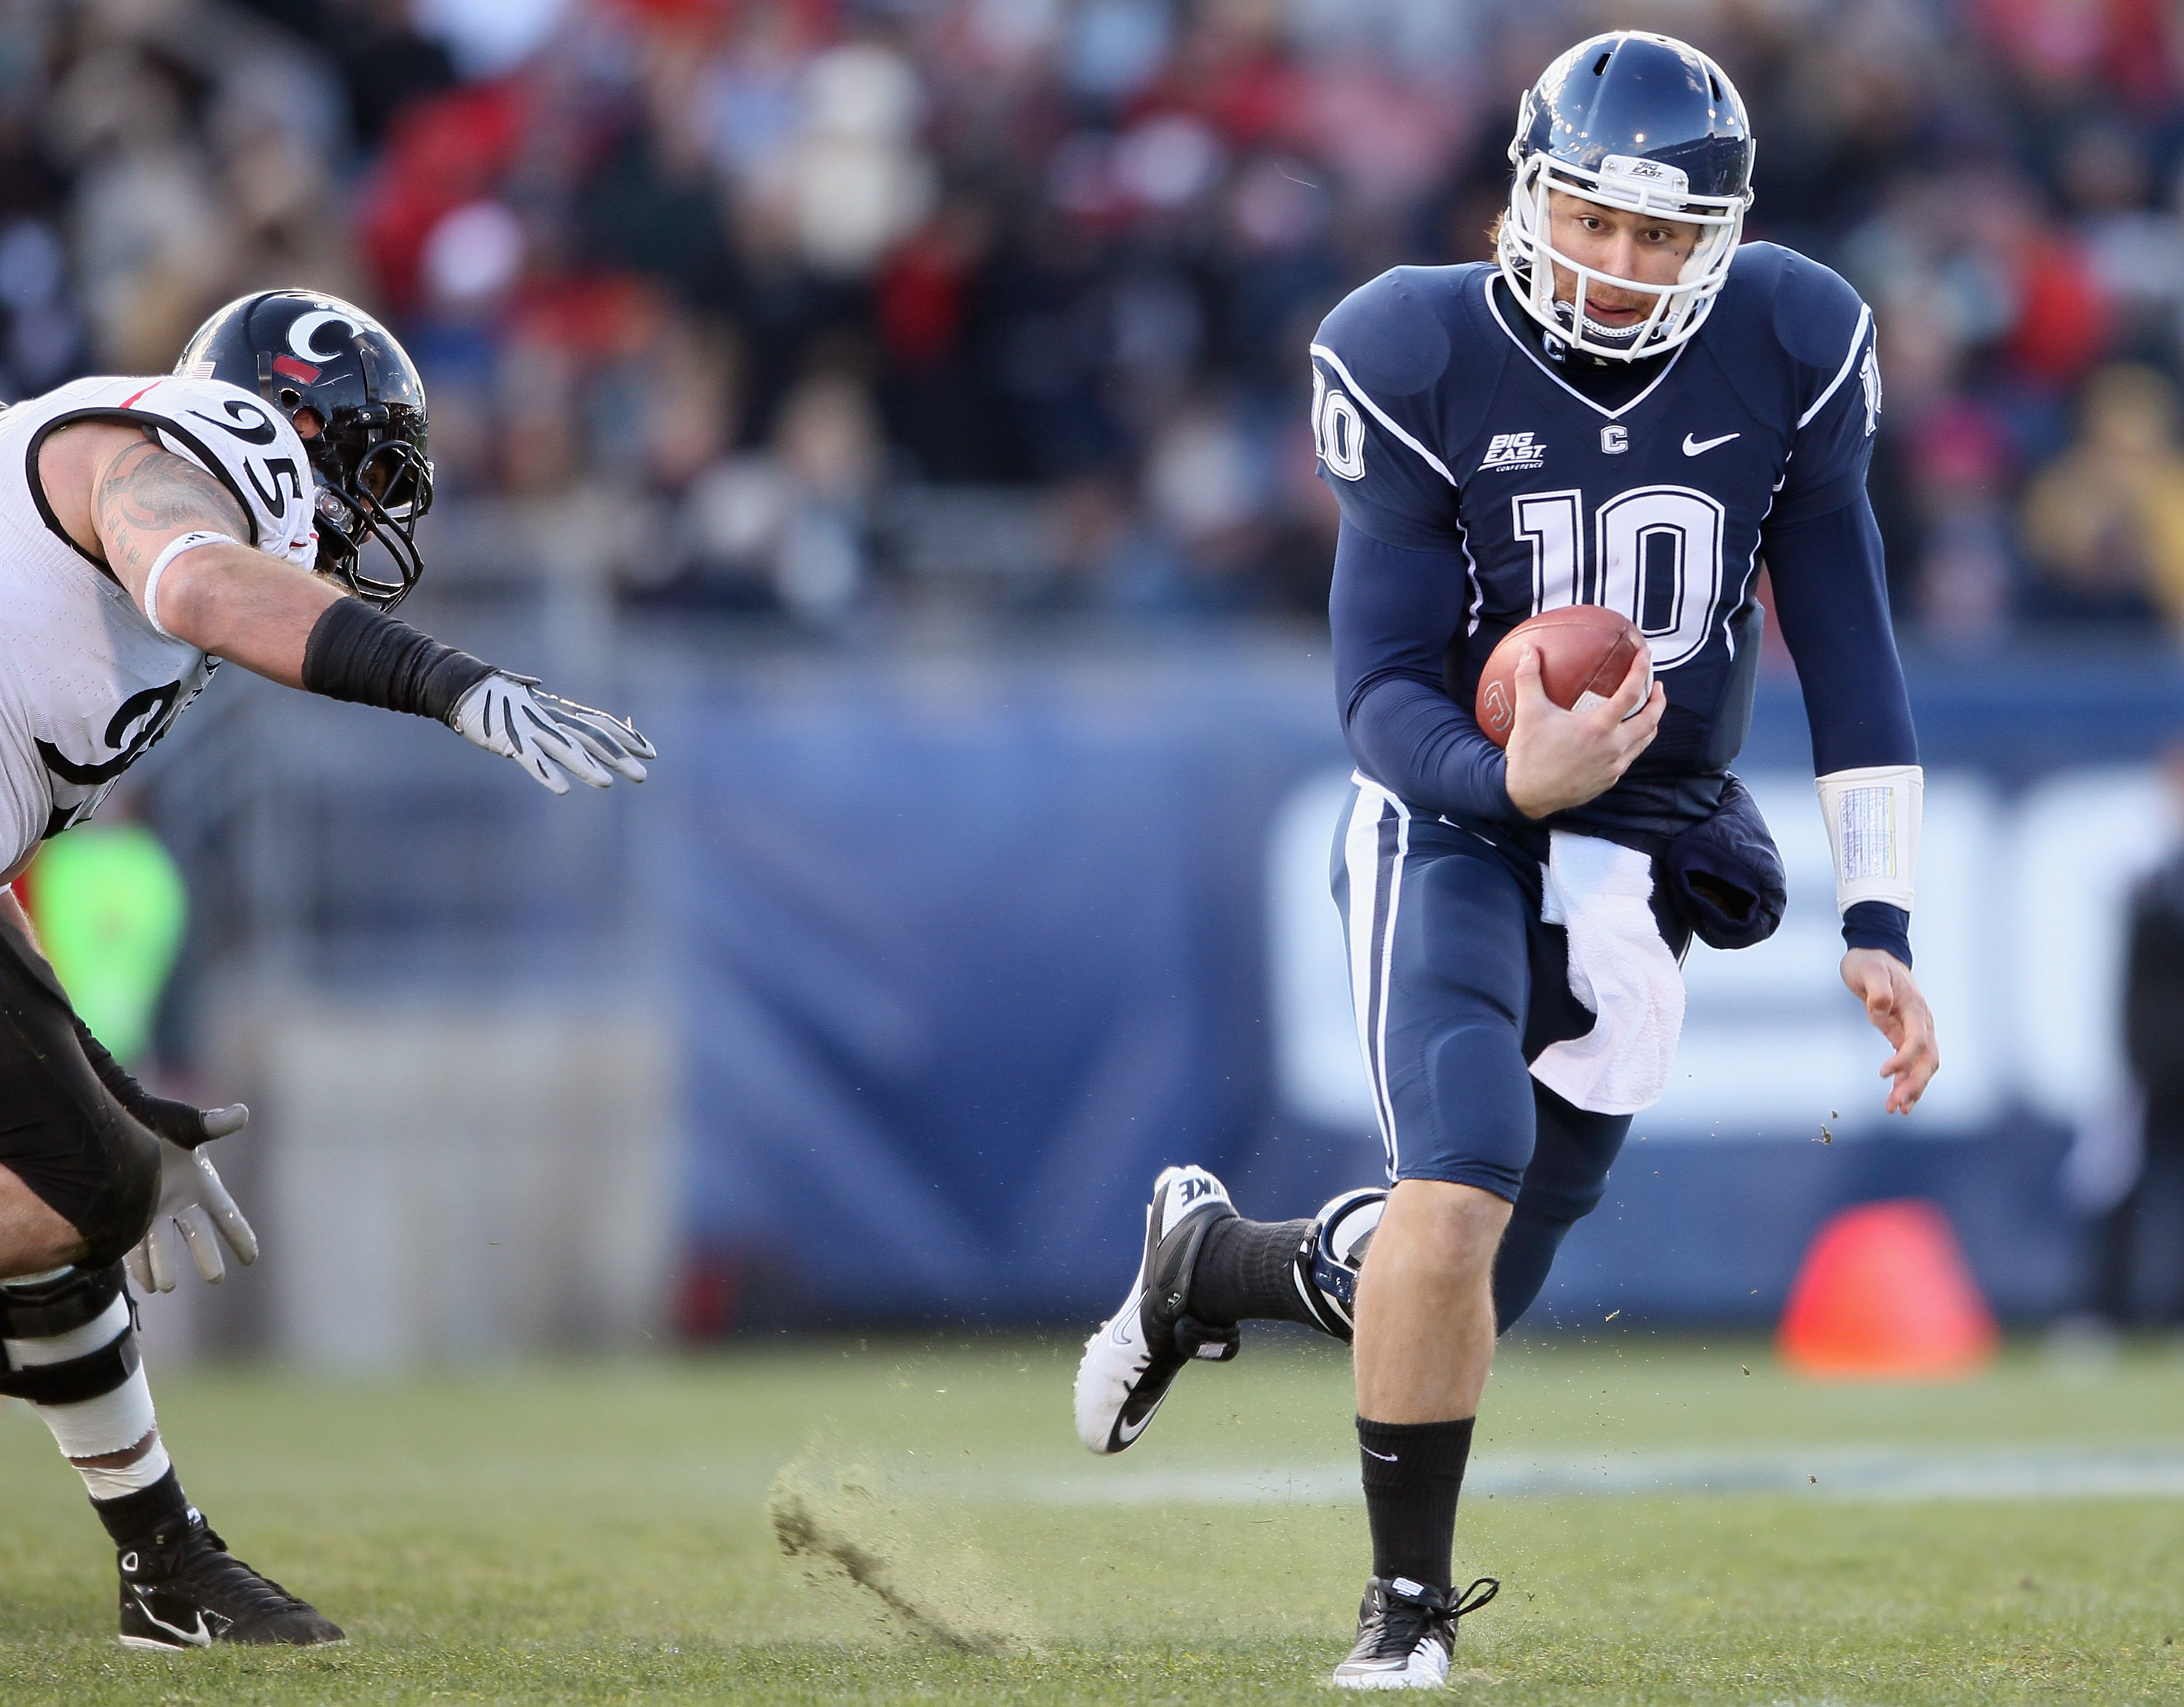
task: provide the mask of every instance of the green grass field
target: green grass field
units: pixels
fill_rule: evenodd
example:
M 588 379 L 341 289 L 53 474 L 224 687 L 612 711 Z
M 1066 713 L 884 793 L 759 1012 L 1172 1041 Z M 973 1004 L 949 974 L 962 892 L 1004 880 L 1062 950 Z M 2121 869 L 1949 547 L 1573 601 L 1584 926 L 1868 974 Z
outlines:
M 1067 1411 L 1073 1345 L 849 1341 L 678 1362 L 526 1365 L 462 1379 L 334 1382 L 276 1373 L 205 1371 L 159 1382 L 162 1419 L 191 1491 L 241 1553 L 346 1624 L 351 1643 L 321 1652 L 131 1655 L 114 1643 L 112 1557 L 43 1429 L 20 1404 L 0 1406 L 0 1702 L 31 1704 L 504 1701 L 1326 1701 L 1321 1678 L 1343 1652 L 1366 1562 L 1362 1515 L 1346 1498 L 1348 1390 L 1340 1357 L 1267 1335 L 1234 1366 L 1187 1371 L 1158 1426 L 1123 1459 L 1099 1462 L 1074 1445 Z M 2184 1357 L 2151 1348 L 2074 1382 L 2025 1353 L 1954 1387 L 1812 1387 L 1780 1374 L 1763 1345 L 1632 1335 L 1589 1344 L 1512 1344 L 1492 1383 L 1459 1537 L 1459 1571 L 1501 1577 L 1501 1600 L 1462 1629 L 1457 1688 L 1479 1701 L 1821 1703 L 2184 1701 Z M 768 1515 L 774 1505 L 853 1560 L 875 1587 L 856 1587 L 826 1554 L 784 1558 Z

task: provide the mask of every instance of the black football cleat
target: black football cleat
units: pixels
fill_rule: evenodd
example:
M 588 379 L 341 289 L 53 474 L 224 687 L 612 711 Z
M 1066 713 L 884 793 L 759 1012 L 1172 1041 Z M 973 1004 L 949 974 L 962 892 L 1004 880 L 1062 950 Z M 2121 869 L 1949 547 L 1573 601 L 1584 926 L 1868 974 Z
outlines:
M 1331 1680 L 1334 1687 L 1356 1689 L 1441 1688 L 1447 1682 L 1458 1619 L 1483 1607 L 1498 1593 L 1499 1582 L 1487 1577 L 1474 1581 L 1462 1598 L 1401 1576 L 1388 1580 L 1370 1578 L 1360 1608 L 1357 1638 L 1350 1656 L 1335 1669 Z
M 1236 1355 L 1241 1339 L 1234 1324 L 1215 1326 L 1199 1322 L 1187 1314 L 1191 1273 L 1206 1231 L 1216 1221 L 1236 1215 L 1223 1183 L 1201 1167 L 1167 1168 L 1157 1178 L 1146 1215 L 1146 1235 L 1140 1266 L 1121 1309 L 1088 1339 L 1073 1386 L 1075 1417 L 1079 1437 L 1090 1450 L 1105 1454 L 1123 1451 L 1143 1434 L 1180 1370 L 1194 1358 L 1224 1362 Z
M 214 1643 L 315 1645 L 346 1641 L 340 1627 L 231 1554 L 223 1541 L 193 1507 L 141 1541 L 119 1549 L 120 1638 L 123 1646 L 141 1650 L 174 1651 L 209 1647 Z

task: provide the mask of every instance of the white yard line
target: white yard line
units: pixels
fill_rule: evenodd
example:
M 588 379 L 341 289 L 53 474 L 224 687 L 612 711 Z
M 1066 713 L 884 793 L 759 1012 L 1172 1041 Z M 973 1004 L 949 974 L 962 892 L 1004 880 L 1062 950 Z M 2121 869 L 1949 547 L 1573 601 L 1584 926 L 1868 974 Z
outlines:
M 1594 1457 L 1509 1455 L 1477 1460 L 1465 1477 L 1466 1497 L 1529 1498 L 1668 1493 L 1803 1495 L 1864 1501 L 2184 1497 L 2184 1446 L 2103 1450 L 2071 1448 L 1825 1449 L 1798 1452 L 1638 1454 Z M 1199 1503 L 1351 1504 L 1358 1498 L 1356 1466 L 1323 1464 L 1255 1469 L 1222 1466 L 1126 1468 L 1063 1475 L 998 1475 L 983 1482 L 989 1497 L 1064 1505 L 1126 1505 Z

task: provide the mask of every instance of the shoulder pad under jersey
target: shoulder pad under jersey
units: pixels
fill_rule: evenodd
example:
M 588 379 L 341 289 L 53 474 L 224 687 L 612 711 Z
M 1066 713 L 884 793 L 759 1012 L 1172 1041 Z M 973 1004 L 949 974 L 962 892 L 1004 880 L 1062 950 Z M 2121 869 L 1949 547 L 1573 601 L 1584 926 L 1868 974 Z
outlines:
M 316 564 L 317 537 L 313 509 L 315 486 L 307 453 L 293 426 L 281 413 L 237 386 L 222 381 L 172 375 L 149 381 L 109 406 L 86 408 L 83 415 L 138 420 L 154 431 L 163 448 L 198 464 L 222 484 L 244 509 L 251 521 L 254 546 L 308 569 Z

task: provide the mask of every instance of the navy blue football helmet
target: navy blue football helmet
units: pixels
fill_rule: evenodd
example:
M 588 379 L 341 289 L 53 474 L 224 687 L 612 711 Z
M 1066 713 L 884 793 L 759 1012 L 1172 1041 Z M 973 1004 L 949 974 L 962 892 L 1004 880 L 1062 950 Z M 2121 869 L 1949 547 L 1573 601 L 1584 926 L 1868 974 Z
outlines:
M 1500 269 L 1518 301 L 1550 333 L 1596 357 L 1628 361 L 1671 349 L 1696 334 L 1724 283 L 1750 202 L 1754 144 L 1741 98 L 1729 79 L 1709 58 L 1674 38 L 1626 30 L 1591 37 L 1560 55 L 1523 97 L 1509 156 L 1516 170 L 1498 243 Z M 1553 247 L 1548 198 L 1556 191 L 1620 210 L 1653 214 L 1698 228 L 1698 238 L 1675 283 L 1658 285 L 1621 278 L 1585 266 Z M 1610 327 L 1586 317 L 1585 297 L 1595 282 L 1655 297 L 1652 312 L 1629 327 Z M 1570 301 L 1557 300 L 1557 272 L 1565 275 Z
M 432 501 L 432 467 L 426 456 L 428 414 L 421 376 L 402 346 L 373 318 L 341 299 L 303 289 L 254 292 L 220 309 L 191 337 L 176 365 L 177 375 L 226 381 L 260 396 L 299 428 L 314 470 L 320 569 L 379 609 L 390 609 L 405 597 L 424 572 L 414 531 Z M 391 563 L 392 575 L 367 571 L 363 553 L 367 541 L 378 542 Z

